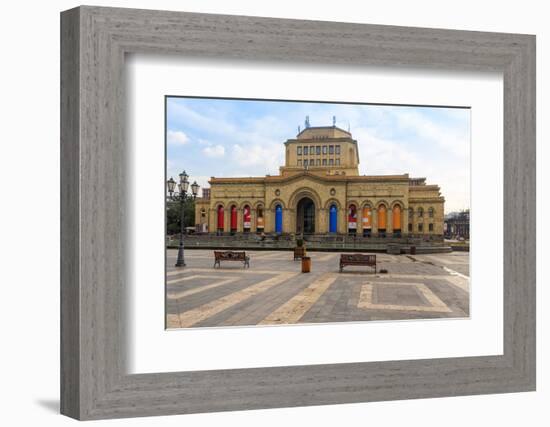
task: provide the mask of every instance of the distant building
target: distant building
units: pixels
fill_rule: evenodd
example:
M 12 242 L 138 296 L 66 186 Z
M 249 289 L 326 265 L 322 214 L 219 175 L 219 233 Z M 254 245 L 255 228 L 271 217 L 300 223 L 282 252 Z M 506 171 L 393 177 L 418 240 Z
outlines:
M 437 185 L 426 185 L 426 178 L 410 178 L 408 174 L 394 175 L 358 175 L 359 156 L 357 142 L 350 133 L 333 125 L 321 127 L 306 127 L 296 137 L 285 141 L 285 165 L 280 167 L 280 175 L 257 177 L 210 178 L 210 191 L 203 191 L 203 197 L 196 200 L 197 228 L 212 233 L 238 233 L 247 232 L 325 234 L 332 233 L 371 236 L 434 235 L 443 236 L 444 200 Z M 377 159 L 367 159 L 373 163 Z
M 469 240 L 470 234 L 470 214 L 469 210 L 458 212 L 453 212 L 445 216 L 444 225 L 444 234 L 445 238 L 451 239 L 462 238 Z

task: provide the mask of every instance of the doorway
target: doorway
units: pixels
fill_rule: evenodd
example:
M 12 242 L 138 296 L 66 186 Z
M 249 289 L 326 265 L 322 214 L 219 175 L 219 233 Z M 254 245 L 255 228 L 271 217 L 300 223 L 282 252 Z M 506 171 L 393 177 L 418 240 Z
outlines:
M 297 210 L 296 231 L 297 234 L 311 234 L 315 232 L 315 204 L 310 198 L 306 197 L 300 200 L 297 206 Z

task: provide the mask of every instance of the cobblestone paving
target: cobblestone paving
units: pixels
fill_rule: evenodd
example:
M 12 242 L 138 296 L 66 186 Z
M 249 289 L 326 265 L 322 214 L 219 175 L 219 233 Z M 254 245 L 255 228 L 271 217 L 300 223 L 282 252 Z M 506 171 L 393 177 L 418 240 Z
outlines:
M 240 262 L 222 262 L 221 268 L 214 268 L 213 250 L 186 250 L 186 268 L 174 268 L 177 250 L 169 250 L 167 261 L 167 328 L 240 326 L 380 320 L 394 320 L 440 318 L 463 318 L 469 316 L 469 252 L 423 255 L 399 255 L 377 254 L 378 271 L 386 268 L 387 274 L 375 274 L 370 267 L 346 267 L 343 273 L 338 272 L 339 253 L 315 252 L 308 253 L 312 260 L 312 273 L 301 273 L 301 261 L 293 261 L 292 251 L 246 251 L 250 256 L 250 268 L 245 270 Z

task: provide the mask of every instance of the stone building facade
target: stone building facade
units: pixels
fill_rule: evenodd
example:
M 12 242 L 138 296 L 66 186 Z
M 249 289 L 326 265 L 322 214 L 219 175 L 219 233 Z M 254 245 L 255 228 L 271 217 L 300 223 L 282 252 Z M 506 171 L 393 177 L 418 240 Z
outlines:
M 410 178 L 408 174 L 396 175 L 358 175 L 359 155 L 357 143 L 350 133 L 335 126 L 322 127 L 307 127 L 294 138 L 285 142 L 285 165 L 280 167 L 279 175 L 243 178 L 222 178 L 212 177 L 209 182 L 210 188 L 203 192 L 203 197 L 196 200 L 196 224 L 200 231 L 221 234 L 241 233 L 352 234 L 368 237 L 443 236 L 444 201 L 438 185 L 426 185 L 426 178 Z
M 469 240 L 470 236 L 470 217 L 469 210 L 464 211 L 451 213 L 445 217 L 444 224 L 444 236 L 449 239 L 456 238 L 461 238 Z

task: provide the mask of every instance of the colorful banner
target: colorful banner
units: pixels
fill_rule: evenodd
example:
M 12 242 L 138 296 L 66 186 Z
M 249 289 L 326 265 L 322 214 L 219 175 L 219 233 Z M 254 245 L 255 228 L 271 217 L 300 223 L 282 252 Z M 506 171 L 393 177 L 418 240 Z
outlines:
M 386 229 L 387 217 L 387 211 L 385 206 L 381 205 L 378 209 L 378 229 L 380 230 L 384 230 Z
M 222 206 L 220 206 L 218 207 L 217 216 L 217 226 L 219 230 L 223 230 L 224 228 L 224 210 Z
M 355 205 L 350 205 L 348 213 L 348 228 L 351 229 L 357 229 L 357 210 Z
M 232 205 L 230 213 L 231 211 L 230 221 L 232 231 L 237 229 L 237 210 L 236 206 L 233 206 Z
M 251 213 L 249 205 L 244 207 L 243 216 L 243 227 L 246 229 L 250 229 L 251 223 Z
M 362 219 L 363 229 L 371 229 L 372 227 L 372 213 L 370 208 L 366 207 L 364 209 L 363 207 L 363 212 Z
M 392 226 L 394 231 L 401 230 L 401 209 L 399 205 L 395 205 L 393 208 L 392 215 Z
M 262 217 L 258 217 L 257 220 L 257 228 L 262 229 L 264 228 L 264 220 L 263 215 Z

